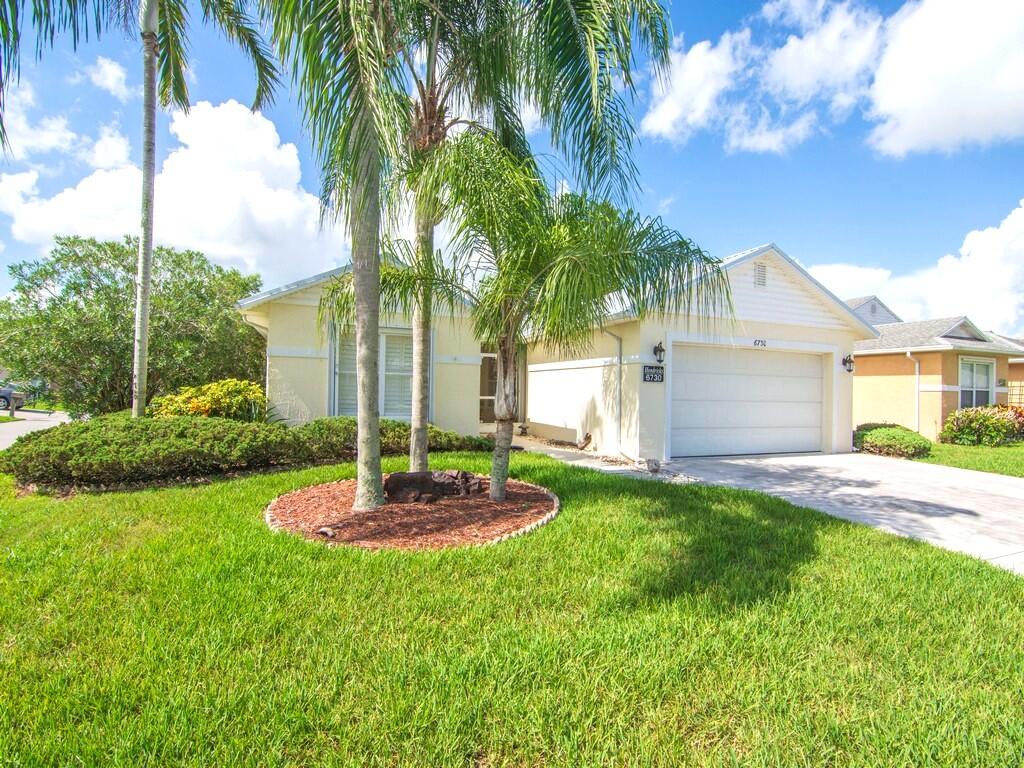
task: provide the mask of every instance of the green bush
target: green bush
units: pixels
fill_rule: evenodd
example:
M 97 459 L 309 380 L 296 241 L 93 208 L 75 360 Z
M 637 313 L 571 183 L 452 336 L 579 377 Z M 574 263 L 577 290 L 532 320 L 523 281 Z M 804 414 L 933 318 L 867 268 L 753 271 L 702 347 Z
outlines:
M 192 416 L 219 417 L 249 422 L 264 421 L 267 416 L 267 400 L 261 386 L 254 382 L 235 379 L 226 379 L 199 386 L 182 388 L 175 394 L 154 398 L 147 413 L 154 417 Z
M 19 484 L 55 488 L 88 487 L 155 482 L 276 466 L 351 461 L 356 455 L 356 421 L 352 418 L 320 419 L 298 427 L 211 417 L 173 416 L 137 419 L 115 414 L 23 435 L 8 449 L 0 453 L 0 470 L 14 475 Z M 493 449 L 493 442 L 479 437 L 467 437 L 430 427 L 429 443 L 432 450 L 455 451 L 481 451 Z M 382 454 L 402 455 L 408 451 L 409 425 L 382 419 Z
M 854 434 L 854 446 L 865 453 L 906 458 L 916 458 L 928 455 L 931 450 L 931 442 L 919 434 L 900 425 L 885 423 L 869 423 L 858 426 Z
M 939 436 L 941 442 L 963 445 L 977 445 L 996 446 L 1024 438 L 1024 422 L 1019 409 L 997 406 L 984 406 L 957 410 L 949 415 Z
M 128 419 L 115 416 L 68 424 L 25 436 L 0 455 L 1 468 L 15 476 L 19 483 L 52 487 L 101 486 L 201 476 L 229 471 L 293 463 L 304 458 L 304 448 L 296 433 L 285 426 L 243 422 L 218 418 L 170 417 L 154 419 Z

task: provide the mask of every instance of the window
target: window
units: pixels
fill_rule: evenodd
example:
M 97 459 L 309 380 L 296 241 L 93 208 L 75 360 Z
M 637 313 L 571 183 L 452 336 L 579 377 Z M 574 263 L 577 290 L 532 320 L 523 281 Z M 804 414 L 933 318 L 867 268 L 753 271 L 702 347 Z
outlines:
M 964 408 L 990 405 L 993 401 L 994 361 L 983 361 L 961 358 L 960 365 L 960 407 Z
M 495 400 L 497 381 L 497 363 L 496 354 L 484 352 L 481 355 L 480 378 L 479 422 L 489 424 L 495 422 Z
M 388 333 L 380 336 L 380 413 L 382 417 L 406 421 L 411 420 L 412 339 L 410 335 Z M 357 413 L 356 357 L 355 342 L 353 335 L 339 339 L 336 363 L 336 395 L 335 414 L 353 416 Z

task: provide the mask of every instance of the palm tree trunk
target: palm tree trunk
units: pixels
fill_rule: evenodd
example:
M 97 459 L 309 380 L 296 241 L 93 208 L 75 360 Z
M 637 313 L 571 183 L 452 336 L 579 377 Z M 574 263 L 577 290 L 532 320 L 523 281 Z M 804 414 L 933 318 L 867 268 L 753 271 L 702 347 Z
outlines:
M 490 499 L 497 501 L 505 501 L 514 422 L 517 408 L 516 397 L 516 346 L 513 339 L 504 337 L 498 340 L 497 351 L 497 380 L 495 402 L 495 411 L 496 431 L 490 483 Z
M 142 206 L 136 284 L 136 300 L 132 392 L 132 417 L 144 417 L 147 400 L 148 345 L 153 238 L 155 170 L 156 69 L 158 0 L 144 0 L 140 10 L 140 22 L 144 64 L 143 111 Z
M 412 398 L 410 440 L 410 471 L 426 471 L 428 467 L 428 429 L 430 378 L 430 345 L 432 318 L 431 285 L 424 284 L 419 287 L 419 296 L 414 306 L 412 319 L 413 341 Z M 426 265 L 433 255 L 434 230 L 433 217 L 422 206 L 417 208 L 417 257 Z
M 356 372 L 357 386 L 357 487 L 353 509 L 368 510 L 381 506 L 385 502 L 382 483 L 379 419 L 379 314 L 380 292 L 380 163 L 378 143 L 372 115 L 367 107 L 359 117 L 367 137 L 361 142 L 360 155 L 356 162 L 349 213 L 352 242 L 352 270 L 355 299 Z

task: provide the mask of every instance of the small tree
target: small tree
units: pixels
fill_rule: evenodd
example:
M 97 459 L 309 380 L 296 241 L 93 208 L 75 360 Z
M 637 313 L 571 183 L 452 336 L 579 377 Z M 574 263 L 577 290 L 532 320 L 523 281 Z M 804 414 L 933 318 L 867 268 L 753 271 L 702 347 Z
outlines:
M 97 414 L 127 409 L 132 403 L 133 316 L 137 239 L 127 238 L 121 242 L 104 242 L 74 237 L 59 237 L 51 254 L 42 260 L 21 262 L 8 267 L 15 284 L 11 296 L 0 303 L 0 366 L 10 368 L 13 379 L 44 379 L 59 391 L 61 399 L 73 412 Z M 200 253 L 159 247 L 155 249 L 153 272 L 150 396 L 225 378 L 263 380 L 264 338 L 243 322 L 234 304 L 260 289 L 260 278 L 213 265 Z
M 721 313 L 729 304 L 728 282 L 717 261 L 660 220 L 621 210 L 606 202 L 575 194 L 552 195 L 534 172 L 534 165 L 503 149 L 492 134 L 470 130 L 452 144 L 435 176 L 448 188 L 461 226 L 457 238 L 459 258 L 478 273 L 472 315 L 476 337 L 497 350 L 496 438 L 491 477 L 491 499 L 504 500 L 511 444 L 517 408 L 515 379 L 520 348 L 536 343 L 568 355 L 586 352 L 598 330 L 615 314 L 624 311 L 638 318 L 678 313 L 706 317 Z

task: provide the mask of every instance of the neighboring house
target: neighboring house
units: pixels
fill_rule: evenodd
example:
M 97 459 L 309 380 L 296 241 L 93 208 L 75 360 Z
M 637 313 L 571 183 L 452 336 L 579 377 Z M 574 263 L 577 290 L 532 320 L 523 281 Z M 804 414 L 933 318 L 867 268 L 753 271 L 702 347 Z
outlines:
M 1018 354 L 1008 360 L 1008 404 L 1024 407 L 1024 339 L 1013 338 L 999 335 L 989 332 L 991 336 L 998 338 L 1012 348 L 1016 349 Z
M 959 408 L 1007 402 L 1008 391 L 1009 359 L 1022 354 L 996 336 L 984 333 L 965 316 L 911 322 L 900 322 L 876 325 L 879 338 L 857 342 L 855 356 L 853 423 L 885 422 L 901 424 L 933 440 L 937 438 L 948 415 Z
M 885 324 L 902 322 L 902 319 L 898 316 L 876 296 L 866 296 L 853 299 L 849 299 L 845 302 L 859 317 L 873 326 Z
M 853 378 L 843 365 L 857 341 L 876 337 L 874 329 L 771 243 L 730 257 L 723 262 L 732 290 L 733 315 L 719 318 L 673 316 L 638 319 L 621 312 L 606 328 L 595 330 L 592 347 L 583 357 L 567 358 L 536 347 L 528 350 L 520 406 L 532 435 L 575 441 L 590 433 L 592 450 L 634 459 L 702 455 L 797 452 L 841 452 L 851 450 Z M 241 302 L 243 315 L 268 338 L 267 393 L 280 414 L 294 422 L 329 414 L 354 412 L 353 360 L 348 339 L 332 347 L 323 340 L 315 319 L 320 288 L 337 270 Z M 466 318 L 437 318 L 433 333 L 432 422 L 467 434 L 486 429 L 493 414 L 493 358 L 474 341 Z M 382 415 L 408 419 L 411 351 L 408 323 L 399 317 L 382 322 Z M 664 361 L 656 362 L 656 348 Z

